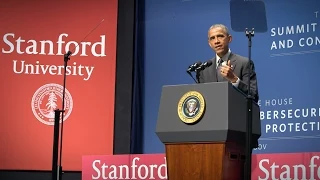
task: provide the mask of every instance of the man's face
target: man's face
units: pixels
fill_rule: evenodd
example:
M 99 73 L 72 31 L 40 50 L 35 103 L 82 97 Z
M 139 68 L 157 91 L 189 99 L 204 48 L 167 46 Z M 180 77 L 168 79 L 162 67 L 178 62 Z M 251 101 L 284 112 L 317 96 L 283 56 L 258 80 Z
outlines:
M 231 36 L 226 34 L 226 33 L 222 28 L 218 27 L 217 27 L 209 30 L 208 35 L 209 40 L 208 38 L 209 45 L 220 57 L 227 53 L 229 48 L 229 46 L 228 46 L 232 39 L 232 37 Z

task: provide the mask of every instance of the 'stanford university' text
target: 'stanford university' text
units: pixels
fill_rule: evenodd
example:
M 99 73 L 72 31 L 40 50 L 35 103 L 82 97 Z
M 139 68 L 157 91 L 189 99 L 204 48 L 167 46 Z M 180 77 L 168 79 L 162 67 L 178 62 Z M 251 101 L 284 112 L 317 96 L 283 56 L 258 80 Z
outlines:
M 282 49 L 286 49 L 294 47 L 296 44 L 300 47 L 306 47 L 320 45 L 320 38 L 317 36 L 313 36 L 312 35 L 308 36 L 301 37 L 295 42 L 294 40 L 290 39 L 280 39 L 276 41 L 273 41 L 271 45 L 271 50 Z M 288 26 L 271 28 L 271 37 L 280 36 L 293 35 L 298 34 L 311 33 L 316 32 L 317 23 L 311 23 L 309 24 L 304 24 Z
M 14 59 L 11 59 L 13 63 L 12 67 L 14 74 L 35 75 L 63 75 L 64 71 L 63 63 L 60 65 L 54 65 L 46 63 L 46 58 L 42 56 L 62 55 L 67 52 L 71 50 L 73 56 L 80 55 L 78 56 L 98 57 L 102 57 L 106 56 L 106 42 L 105 35 L 100 35 L 100 41 L 96 42 L 84 42 L 68 41 L 64 40 L 69 36 L 65 33 L 58 35 L 57 40 L 39 40 L 39 41 L 32 39 L 27 40 L 22 37 L 18 37 L 13 33 L 8 33 L 3 36 L 4 47 L 1 47 L 1 52 L 4 54 L 15 54 Z M 79 76 L 83 78 L 83 80 L 88 81 L 91 77 L 95 66 L 83 65 L 91 62 L 82 62 L 81 64 L 73 61 L 74 62 L 66 67 L 66 75 Z M 19 59 L 19 55 L 33 55 L 32 59 L 28 58 L 27 56 L 23 56 L 23 59 Z
M 306 165 L 306 166 L 301 163 L 294 165 L 283 164 L 283 165 L 276 163 L 278 162 L 273 162 L 268 159 L 261 159 L 259 162 L 259 168 L 263 175 L 258 175 L 258 180 L 276 180 L 274 179 L 280 180 L 284 179 L 301 180 L 319 180 L 320 178 L 320 157 L 318 156 L 312 156 L 308 164 L 310 165 Z
M 266 133 L 289 132 L 312 131 L 320 131 L 320 120 L 319 122 L 320 114 L 320 108 L 302 108 L 300 109 L 277 110 L 269 111 L 260 111 L 260 120 L 262 121 L 267 120 L 265 125 L 266 131 Z M 315 121 L 308 121 L 311 119 L 315 119 Z M 269 120 L 273 120 L 271 124 L 269 121 L 268 120 Z M 282 120 L 280 121 L 273 121 L 275 120 Z

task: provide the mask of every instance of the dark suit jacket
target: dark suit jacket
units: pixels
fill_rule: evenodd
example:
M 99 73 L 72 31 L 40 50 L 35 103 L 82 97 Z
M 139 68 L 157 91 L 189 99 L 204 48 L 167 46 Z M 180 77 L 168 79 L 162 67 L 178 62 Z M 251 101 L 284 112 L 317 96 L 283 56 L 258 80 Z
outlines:
M 238 87 L 241 91 L 247 95 L 248 90 L 248 86 L 247 84 L 249 76 L 249 68 L 251 69 L 250 86 L 251 91 L 251 95 L 254 97 L 254 101 L 258 103 L 259 97 L 257 82 L 257 79 L 253 61 L 250 64 L 248 58 L 235 54 L 231 53 L 229 58 L 233 67 L 233 71 L 240 80 Z M 218 82 L 217 74 L 215 73 L 219 73 L 221 72 L 216 72 L 216 58 L 212 58 L 214 59 L 211 59 L 212 63 L 213 64 L 209 67 L 208 67 L 199 73 L 199 79 L 200 83 Z M 252 148 L 254 148 L 258 147 L 258 139 L 252 139 Z M 228 81 L 225 78 L 224 81 Z
M 249 68 L 251 69 L 250 86 L 251 92 L 250 92 L 253 97 L 255 102 L 258 102 L 259 98 L 256 73 L 255 70 L 253 61 L 250 64 L 248 58 L 235 54 L 231 53 L 229 58 L 233 67 L 233 71 L 235 75 L 239 77 L 240 81 L 238 87 L 243 93 L 247 94 L 248 92 L 248 86 L 247 84 L 249 76 Z M 214 56 L 214 58 L 210 60 L 212 61 L 212 66 L 208 67 L 199 73 L 199 79 L 200 83 L 217 82 L 218 80 L 216 72 L 216 59 Z M 228 81 L 225 78 L 224 81 Z

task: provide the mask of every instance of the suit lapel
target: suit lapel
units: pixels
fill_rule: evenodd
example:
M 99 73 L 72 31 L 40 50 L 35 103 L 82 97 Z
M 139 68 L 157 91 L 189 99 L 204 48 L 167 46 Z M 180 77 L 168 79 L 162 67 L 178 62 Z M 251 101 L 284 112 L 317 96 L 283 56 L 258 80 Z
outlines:
M 213 58 L 212 60 L 211 58 L 212 64 L 209 68 L 211 69 L 207 72 L 209 72 L 209 76 L 207 76 L 212 78 L 208 79 L 212 82 L 217 82 L 216 66 L 216 58 Z
M 229 57 L 229 58 L 231 62 L 230 62 L 233 68 L 234 69 L 235 69 L 236 63 L 236 55 L 232 53 L 231 53 Z

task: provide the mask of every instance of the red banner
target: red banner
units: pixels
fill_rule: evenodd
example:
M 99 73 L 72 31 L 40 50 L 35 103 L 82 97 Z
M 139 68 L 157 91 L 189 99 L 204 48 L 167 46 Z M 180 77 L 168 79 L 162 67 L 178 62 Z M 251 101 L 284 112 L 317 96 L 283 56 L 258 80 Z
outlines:
M 0 147 L 0 169 L 51 170 L 52 155 L 54 109 L 62 107 L 62 91 L 64 67 L 63 54 L 69 50 L 73 52 L 66 69 L 67 75 L 65 105 L 66 110 L 64 119 L 62 165 L 64 170 L 81 170 L 81 159 L 83 155 L 102 154 L 112 154 L 113 148 L 114 103 L 115 83 L 117 12 L 117 0 L 74 1 L 70 0 L 46 1 L 31 1 L 14 0 L 0 2 L 0 8 L 1 14 L 0 18 L 1 26 L 0 31 L 1 39 L 0 44 L 1 56 L 0 77 L 2 102 L 1 106 Z
M 166 159 L 164 154 L 139 154 L 135 155 L 120 155 L 98 156 L 84 156 L 82 162 L 82 180 L 89 180 L 94 179 L 98 180 L 107 179 L 137 179 L 141 180 L 146 179 L 155 179 L 153 180 L 167 179 Z M 253 155 L 252 162 L 252 180 L 271 180 L 287 179 L 316 180 L 320 179 L 320 152 L 315 153 L 303 153 L 281 154 L 265 154 Z
M 109 179 L 128 179 L 147 180 L 152 179 L 156 180 L 163 179 L 167 179 L 166 159 L 164 154 L 133 154 L 129 155 L 109 155 L 101 156 L 84 156 L 82 160 L 82 180 L 89 180 L 94 179 L 98 180 Z
M 299 153 L 277 154 L 264 154 L 254 155 L 252 161 L 253 161 L 252 166 L 253 173 L 252 174 L 253 179 L 264 180 L 268 180 L 272 179 L 273 180 L 277 179 L 281 180 L 283 179 L 316 180 L 320 179 L 320 152 L 314 152 L 312 153 Z

